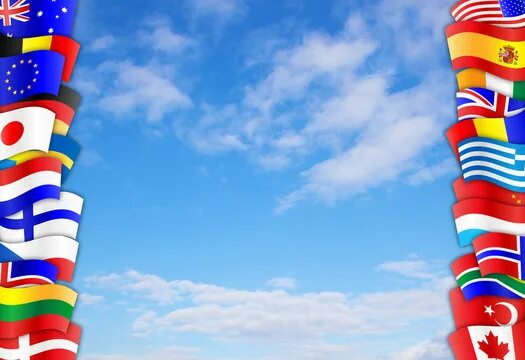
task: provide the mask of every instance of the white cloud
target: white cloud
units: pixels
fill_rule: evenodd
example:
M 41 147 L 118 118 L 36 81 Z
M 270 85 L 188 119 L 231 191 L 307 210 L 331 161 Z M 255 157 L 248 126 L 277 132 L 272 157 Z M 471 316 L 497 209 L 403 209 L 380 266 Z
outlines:
M 170 27 L 170 23 L 167 19 L 160 17 L 162 18 L 149 18 L 146 22 L 148 29 L 146 30 L 139 31 L 137 37 L 142 44 L 155 50 L 164 52 L 168 54 L 178 54 L 194 45 L 194 41 L 190 37 L 173 31 Z
M 436 164 L 423 167 L 412 174 L 408 178 L 408 183 L 412 185 L 418 185 L 431 182 L 445 175 L 453 174 L 458 172 L 458 166 L 455 158 L 448 158 Z
M 105 50 L 111 47 L 116 44 L 116 38 L 112 35 L 105 35 L 94 39 L 86 48 L 90 51 L 98 51 Z
M 189 347 L 170 346 L 165 348 L 154 351 L 148 354 L 144 354 L 140 356 L 118 355 L 114 354 L 110 355 L 86 355 L 81 357 L 80 360 L 151 360 L 156 360 L 160 359 L 167 360 L 205 360 L 205 358 L 200 356 L 201 350 L 197 348 Z
M 79 299 L 80 305 L 92 305 L 97 304 L 103 301 L 104 297 L 100 295 L 95 295 L 87 293 L 82 293 L 80 294 L 79 295 Z
M 296 279 L 291 278 L 287 277 L 282 277 L 284 278 L 278 278 L 270 279 L 267 283 L 268 286 L 276 288 L 288 289 L 292 289 L 296 288 L 297 284 L 297 283 Z
M 222 22 L 230 21 L 236 18 L 242 17 L 246 11 L 246 7 L 243 0 L 186 0 L 185 3 L 190 12 L 193 17 L 203 17 L 208 18 L 210 17 L 215 18 Z
M 448 345 L 442 337 L 437 339 L 431 339 L 420 342 L 403 351 L 400 353 L 393 354 L 389 359 L 394 360 L 450 360 L 452 355 Z

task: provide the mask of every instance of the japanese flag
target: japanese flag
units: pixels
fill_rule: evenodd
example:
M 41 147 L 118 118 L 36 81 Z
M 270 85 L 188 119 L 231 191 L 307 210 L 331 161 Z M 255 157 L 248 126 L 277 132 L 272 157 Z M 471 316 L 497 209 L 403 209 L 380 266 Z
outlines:
M 525 322 L 521 322 L 513 326 L 505 326 L 501 327 L 495 326 L 472 326 L 461 329 L 450 335 L 449 340 L 450 344 L 455 355 L 456 360 L 490 360 L 494 359 L 505 360 L 518 360 L 525 359 Z
M 33 150 L 48 151 L 52 134 L 55 117 L 55 113 L 44 108 L 38 107 L 25 107 L 0 114 L 0 160 L 3 160 L 22 152 Z

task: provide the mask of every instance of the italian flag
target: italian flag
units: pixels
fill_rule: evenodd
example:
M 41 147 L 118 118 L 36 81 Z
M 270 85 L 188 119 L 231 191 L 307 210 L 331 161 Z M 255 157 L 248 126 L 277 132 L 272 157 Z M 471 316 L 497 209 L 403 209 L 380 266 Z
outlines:
M 525 322 L 521 322 L 516 325 L 503 327 L 491 326 L 472 326 L 460 329 L 449 336 L 449 342 L 457 360 L 518 360 L 525 359 Z
M 468 68 L 468 69 L 461 71 L 457 74 L 457 81 L 459 90 L 476 87 L 485 88 L 515 99 L 521 100 L 525 100 L 525 81 L 510 81 L 481 70 L 473 68 Z

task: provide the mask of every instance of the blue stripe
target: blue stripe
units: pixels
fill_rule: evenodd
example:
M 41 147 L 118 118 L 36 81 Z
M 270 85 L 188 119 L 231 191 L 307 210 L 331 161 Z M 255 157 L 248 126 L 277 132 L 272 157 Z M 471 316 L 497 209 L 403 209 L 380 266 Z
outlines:
M 38 201 L 50 198 L 59 199 L 60 197 L 60 187 L 53 185 L 43 185 L 34 188 L 19 196 L 13 199 L 6 201 L 0 203 L 0 217 L 10 216 L 20 211 Z
M 18 277 L 32 276 L 36 276 L 45 277 L 50 282 L 55 283 L 58 275 L 58 271 L 57 267 L 52 264 L 42 260 L 26 260 L 22 261 L 12 262 L 12 269 L 11 274 L 14 281 Z
M 521 299 L 525 298 L 524 294 L 519 295 L 509 290 L 498 283 L 481 278 L 482 279 L 477 279 L 467 285 L 462 289 L 464 297 L 468 301 L 480 296 L 495 296 L 504 298 L 517 299 Z
M 509 159 L 515 161 L 515 155 L 513 154 L 506 153 L 502 151 L 490 148 L 483 146 L 476 146 L 460 151 L 459 153 L 460 157 L 473 152 L 484 152 L 492 154 Z M 491 160 L 492 161 L 497 161 L 487 156 L 479 155 L 476 156 L 480 157 L 487 158 Z M 505 163 L 504 163 L 507 167 L 509 165 Z
M 488 257 L 491 257 L 496 256 L 510 259 L 514 260 L 521 261 L 522 257 L 520 254 L 516 254 L 502 249 L 500 250 L 490 250 L 484 251 L 478 255 L 475 256 L 477 257 L 478 261 L 480 261 Z
M 487 231 L 480 229 L 469 229 L 458 233 L 458 237 L 460 246 L 464 247 L 465 246 L 471 245 L 474 239 L 486 233 L 487 233 Z
M 14 252 L 4 245 L 5 244 L 0 243 L 0 262 L 11 262 L 24 260 L 23 258 Z

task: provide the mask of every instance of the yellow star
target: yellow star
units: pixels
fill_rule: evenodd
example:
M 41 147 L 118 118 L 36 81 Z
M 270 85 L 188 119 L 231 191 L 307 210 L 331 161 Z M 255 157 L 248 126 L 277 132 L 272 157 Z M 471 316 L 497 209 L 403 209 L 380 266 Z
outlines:
M 20 64 L 24 64 L 24 60 L 22 60 L 24 59 L 20 60 Z
M 11 75 L 11 71 L 7 71 L 7 75 Z
M 8 91 L 11 91 L 12 89 L 12 87 L 10 85 L 8 88 Z
M 28 84 L 27 89 L 31 89 L 31 85 L 29 85 Z
M 6 79 L 5 82 L 7 84 L 10 82 L 9 79 Z
M 17 93 L 16 89 L 14 92 L 13 90 L 13 94 L 16 95 Z
M 29 58 L 28 63 L 31 64 L 32 62 L 31 58 L 30 60 Z
M 13 63 L 12 68 L 16 68 L 16 66 L 18 65 L 14 64 Z
M 516 195 L 514 193 L 512 196 L 512 199 L 515 199 L 516 197 Z

